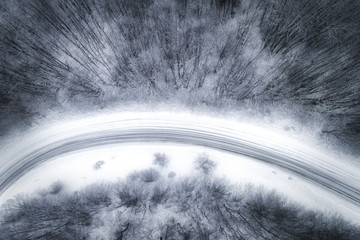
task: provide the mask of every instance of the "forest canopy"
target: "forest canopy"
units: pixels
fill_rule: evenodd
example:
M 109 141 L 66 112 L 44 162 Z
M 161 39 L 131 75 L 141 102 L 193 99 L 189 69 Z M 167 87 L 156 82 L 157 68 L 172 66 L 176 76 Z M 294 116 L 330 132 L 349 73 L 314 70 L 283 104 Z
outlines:
M 159 156 L 165 155 L 157 155 L 153 167 L 130 173 L 127 177 L 116 182 L 102 182 L 93 184 L 75 192 L 67 192 L 63 185 L 58 181 L 50 185 L 48 189 L 42 189 L 33 194 L 19 195 L 9 200 L 1 207 L 0 224 L 0 239 L 7 239 L 169 239 L 252 239 L 257 240 L 264 239 L 324 239 L 328 240 L 351 239 L 357 239 L 360 235 L 360 227 L 349 223 L 340 216 L 308 209 L 276 192 L 263 187 L 249 184 L 235 184 L 224 178 L 219 178 L 211 172 L 216 168 L 216 163 L 206 155 L 200 155 L 194 162 L 195 174 L 178 176 L 173 172 L 167 172 L 165 165 L 159 165 Z
M 355 150 L 360 148 L 360 124 L 359 37 L 360 11 L 359 2 L 355 0 L 334 1 L 330 0 L 313 1 L 309 0 L 267 1 L 231 0 L 104 0 L 100 1 L 86 0 L 56 0 L 52 1 L 38 0 L 12 0 L 0 2 L 0 125 L 1 133 L 5 134 L 15 126 L 30 126 L 35 119 L 45 118 L 49 112 L 67 112 L 73 110 L 90 111 L 116 105 L 123 106 L 130 102 L 160 102 L 165 103 L 180 102 L 186 106 L 210 106 L 216 109 L 226 106 L 255 108 L 260 115 L 275 109 L 284 109 L 302 121 L 306 120 L 324 122 L 321 133 L 324 138 L 333 138 Z

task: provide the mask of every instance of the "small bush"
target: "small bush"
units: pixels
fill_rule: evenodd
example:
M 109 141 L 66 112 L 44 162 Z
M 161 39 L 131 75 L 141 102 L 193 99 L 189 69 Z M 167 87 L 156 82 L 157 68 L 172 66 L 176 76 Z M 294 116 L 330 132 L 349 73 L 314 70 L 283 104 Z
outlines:
M 146 183 L 156 182 L 160 177 L 160 172 L 153 168 L 151 168 L 140 171 L 135 171 L 127 176 L 130 181 L 135 181 L 139 180 Z
M 93 166 L 94 171 L 95 170 L 99 170 L 102 166 L 103 164 L 104 166 L 105 162 L 106 161 L 101 160 L 97 161 Z
M 131 207 L 131 208 L 138 207 L 146 202 L 145 200 L 147 199 L 148 194 L 146 190 L 143 186 L 138 183 L 134 183 L 134 182 L 130 183 L 128 182 L 126 183 L 121 183 L 116 187 L 115 191 L 115 195 L 119 201 L 118 205 L 120 206 L 124 206 L 128 208 Z
M 84 202 L 88 207 L 96 208 L 96 209 L 109 206 L 112 202 L 110 195 L 111 190 L 110 189 L 111 184 L 101 183 L 97 183 L 89 186 L 82 190 L 80 194 L 81 195 Z
M 207 175 L 212 173 L 215 169 L 217 164 L 214 161 L 210 160 L 209 156 L 205 153 L 201 154 L 200 154 L 195 161 L 194 166 L 195 164 L 195 169 L 196 169 L 202 172 Z
M 57 181 L 55 182 L 50 185 L 48 193 L 54 195 L 58 194 L 63 190 L 64 186 L 62 182 L 61 181 Z
M 160 174 L 156 169 L 150 168 L 151 169 L 147 169 L 140 172 L 140 179 L 144 182 L 148 183 L 155 182 L 160 178 Z
M 154 156 L 153 164 L 155 165 L 159 165 L 161 167 L 167 167 L 169 163 L 169 159 L 168 158 L 164 153 L 155 153 Z

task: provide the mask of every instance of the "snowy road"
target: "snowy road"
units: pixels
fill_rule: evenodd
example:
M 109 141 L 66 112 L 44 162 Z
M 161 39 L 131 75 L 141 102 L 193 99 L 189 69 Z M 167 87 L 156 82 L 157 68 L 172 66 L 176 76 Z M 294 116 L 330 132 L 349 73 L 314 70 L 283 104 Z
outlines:
M 331 192 L 360 207 L 360 176 L 358 167 L 350 166 L 345 163 L 333 158 L 322 151 L 316 150 L 312 147 L 299 142 L 273 130 L 243 123 L 188 115 L 180 116 L 169 114 L 160 114 L 153 117 L 148 113 L 125 115 L 115 115 L 76 121 L 66 124 L 58 124 L 42 130 L 37 130 L 24 136 L 14 144 L 3 147 L 1 154 L 0 183 L 0 194 L 4 193 L 12 184 L 31 169 L 48 160 L 66 153 L 107 145 L 119 144 L 132 142 L 147 143 L 162 142 L 202 146 L 246 156 L 281 168 L 324 188 Z

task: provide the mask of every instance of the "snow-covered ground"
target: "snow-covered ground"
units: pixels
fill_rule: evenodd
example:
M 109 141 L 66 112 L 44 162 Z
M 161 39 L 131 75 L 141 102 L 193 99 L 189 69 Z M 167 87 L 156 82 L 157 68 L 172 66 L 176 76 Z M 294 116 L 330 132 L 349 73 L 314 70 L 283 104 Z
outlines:
M 327 153 L 304 136 L 297 135 L 293 137 L 285 131 L 281 133 L 279 125 L 265 126 L 256 123 L 250 124 L 238 121 L 189 114 L 187 113 L 177 114 L 165 112 L 154 115 L 148 112 L 142 113 L 138 112 L 95 117 L 71 121 L 65 124 L 52 124 L 49 128 L 33 130 L 26 135 L 16 141 L 10 142 L 8 146 L 2 148 L 2 155 L 0 173 L 5 173 L 9 176 L 19 173 L 18 180 L 13 182 L 0 197 L 0 204 L 18 193 L 33 192 L 37 189 L 48 187 L 52 182 L 59 180 L 65 184 L 66 190 L 73 191 L 86 185 L 100 180 L 113 181 L 130 173 L 135 170 L 140 170 L 150 167 L 155 167 L 152 163 L 155 153 L 165 153 L 169 158 L 170 162 L 165 171 L 174 172 L 179 176 L 195 173 L 192 164 L 198 155 L 205 152 L 217 163 L 215 174 L 221 177 L 223 176 L 235 183 L 251 183 L 255 185 L 263 185 L 268 188 L 273 189 L 310 208 L 341 214 L 346 218 L 356 223 L 360 222 L 360 206 L 340 194 L 336 194 L 323 186 L 314 182 L 314 178 L 301 177 L 295 173 L 282 167 L 282 163 L 274 164 L 270 161 L 260 161 L 268 158 L 267 154 L 282 153 L 286 155 L 293 155 L 294 160 L 299 160 L 297 167 L 307 164 L 313 165 L 317 169 L 325 169 L 327 173 L 332 173 L 334 178 L 338 178 L 356 189 L 359 177 L 356 173 L 360 169 L 356 162 L 335 158 L 332 153 Z M 188 131 L 206 131 L 214 134 L 214 141 L 226 139 L 231 142 L 235 136 L 237 140 L 246 139 L 255 150 L 267 150 L 258 155 L 245 151 L 245 155 L 237 154 L 227 145 L 218 148 L 211 144 L 203 146 L 189 142 L 151 141 L 147 138 L 145 142 L 118 141 L 99 146 L 91 144 L 86 147 L 75 148 L 71 151 L 59 152 L 55 151 L 49 159 L 41 160 L 39 165 L 29 165 L 28 171 L 24 174 L 16 164 L 25 165 L 29 162 L 22 162 L 23 159 L 35 159 L 42 154 L 41 149 L 47 150 L 62 139 L 74 141 L 73 136 L 99 131 L 114 131 L 131 126 L 143 130 L 150 123 L 150 127 L 155 127 L 163 129 L 170 126 L 176 126 L 172 131 L 184 129 Z M 94 165 L 99 161 L 105 161 L 98 169 L 94 169 Z

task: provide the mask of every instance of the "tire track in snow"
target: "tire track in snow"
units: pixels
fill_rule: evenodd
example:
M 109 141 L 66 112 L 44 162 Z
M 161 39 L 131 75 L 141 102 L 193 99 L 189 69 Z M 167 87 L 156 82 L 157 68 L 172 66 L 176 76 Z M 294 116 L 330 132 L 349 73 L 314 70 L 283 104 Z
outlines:
M 166 142 L 202 146 L 246 156 L 262 162 L 276 166 L 295 174 L 316 184 L 360 206 L 360 176 L 345 169 L 340 168 L 323 155 L 317 154 L 309 147 L 299 148 L 296 143 L 287 138 L 269 134 L 263 129 L 261 130 L 247 126 L 240 128 L 217 124 L 209 124 L 205 122 L 181 120 L 175 118 L 167 119 L 143 117 L 131 118 L 133 119 L 108 120 L 97 122 L 85 122 L 74 129 L 69 128 L 57 129 L 30 145 L 21 146 L 2 157 L 0 171 L 0 195 L 14 183 L 31 169 L 57 156 L 79 150 L 83 150 L 93 147 L 133 142 Z

